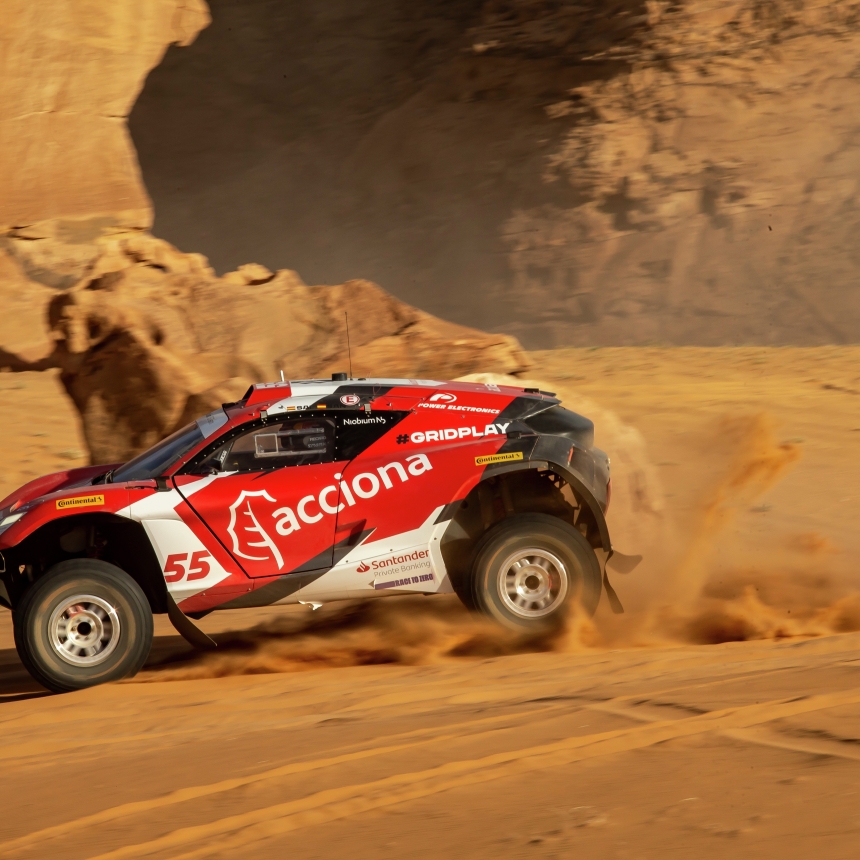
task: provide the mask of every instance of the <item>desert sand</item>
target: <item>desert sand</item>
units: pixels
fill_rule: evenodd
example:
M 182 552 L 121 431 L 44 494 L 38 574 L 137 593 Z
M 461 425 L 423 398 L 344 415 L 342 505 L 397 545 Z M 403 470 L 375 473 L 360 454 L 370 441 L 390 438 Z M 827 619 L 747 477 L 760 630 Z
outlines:
M 614 617 L 603 601 L 593 621 L 572 616 L 566 628 L 545 641 L 516 641 L 468 615 L 449 597 L 394 599 L 369 606 L 333 604 L 313 613 L 303 607 L 213 614 L 200 623 L 221 645 L 214 655 L 195 654 L 159 617 L 155 646 L 144 673 L 126 682 L 66 696 L 48 696 L 30 681 L 14 654 L 10 613 L 0 612 L 0 755 L 2 759 L 0 854 L 5 858 L 114 858 L 403 856 L 648 858 L 653 857 L 855 857 L 860 829 L 860 632 L 860 575 L 856 572 L 860 412 L 860 348 L 656 348 L 569 349 L 534 354 L 533 377 L 598 419 L 597 440 L 612 453 L 615 473 L 610 525 L 619 550 L 646 554 L 640 569 L 612 580 L 627 612 Z M 31 475 L 82 461 L 84 448 L 75 414 L 54 375 L 0 375 L 5 422 L 4 492 Z

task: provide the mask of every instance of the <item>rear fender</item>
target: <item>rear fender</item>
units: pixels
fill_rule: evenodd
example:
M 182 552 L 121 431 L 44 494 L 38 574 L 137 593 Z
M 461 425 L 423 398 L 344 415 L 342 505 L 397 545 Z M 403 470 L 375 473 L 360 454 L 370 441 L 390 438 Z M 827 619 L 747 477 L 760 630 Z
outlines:
M 481 477 L 482 481 L 502 474 L 531 469 L 546 470 L 554 472 L 564 479 L 573 489 L 575 493 L 589 510 L 595 521 L 600 539 L 600 547 L 608 553 L 613 552 L 607 523 L 602 509 L 597 499 L 583 477 L 569 467 L 549 460 L 529 460 L 523 462 L 519 462 L 488 467 Z

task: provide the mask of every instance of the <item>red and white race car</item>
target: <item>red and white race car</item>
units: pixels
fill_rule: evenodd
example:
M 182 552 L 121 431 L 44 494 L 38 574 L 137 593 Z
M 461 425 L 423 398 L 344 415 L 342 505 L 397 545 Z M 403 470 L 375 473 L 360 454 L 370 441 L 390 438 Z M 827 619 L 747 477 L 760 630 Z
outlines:
M 336 600 L 404 594 L 456 592 L 466 604 L 513 628 L 536 628 L 555 620 L 572 598 L 594 612 L 604 583 L 614 609 L 620 607 L 601 566 L 613 554 L 605 517 L 610 495 L 609 458 L 593 446 L 593 422 L 563 408 L 552 394 L 531 389 L 413 379 L 351 379 L 336 373 L 332 379 L 257 384 L 239 402 L 228 404 L 181 429 L 127 463 L 75 469 L 35 479 L 0 502 L 0 603 L 13 610 L 16 643 L 22 661 L 36 679 L 53 691 L 73 690 L 132 675 L 146 661 L 153 634 L 153 613 L 167 613 L 179 632 L 197 646 L 215 644 L 191 621 L 213 610 L 300 602 L 315 605 Z

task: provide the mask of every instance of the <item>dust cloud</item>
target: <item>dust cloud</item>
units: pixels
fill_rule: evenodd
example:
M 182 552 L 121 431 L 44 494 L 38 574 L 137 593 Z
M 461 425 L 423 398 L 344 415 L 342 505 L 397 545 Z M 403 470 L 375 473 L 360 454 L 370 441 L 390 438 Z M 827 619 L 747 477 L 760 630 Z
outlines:
M 648 557 L 639 572 L 646 587 L 623 616 L 614 616 L 602 605 L 594 619 L 584 616 L 573 603 L 567 616 L 550 629 L 531 635 L 513 633 L 469 612 L 452 596 L 427 598 L 409 596 L 334 605 L 308 614 L 286 613 L 246 631 L 215 635 L 220 650 L 207 655 L 180 653 L 153 665 L 134 682 L 196 679 L 379 664 L 423 665 L 535 652 L 574 653 L 620 647 L 656 647 L 675 644 L 711 645 L 736 641 L 813 637 L 860 630 L 860 594 L 850 592 L 828 569 L 827 561 L 837 553 L 825 537 L 811 532 L 796 536 L 791 547 L 795 568 L 752 566 L 718 571 L 713 562 L 730 537 L 733 520 L 788 474 L 802 456 L 798 444 L 778 441 L 772 419 L 765 413 L 731 417 L 717 423 L 701 440 L 726 466 L 709 481 L 702 478 L 694 519 L 681 532 L 665 511 L 662 495 L 641 436 L 614 414 L 588 403 L 590 416 L 598 412 L 605 445 L 613 452 L 614 480 L 628 489 L 613 515 L 612 529 L 632 543 L 630 551 L 644 549 Z M 609 569 L 609 574 L 623 594 L 626 580 Z M 564 401 L 575 404 L 577 395 L 568 392 Z M 493 382 L 506 383 L 505 377 L 493 376 Z
M 305 615 L 287 614 L 259 625 L 250 630 L 215 636 L 220 651 L 207 654 L 174 657 L 135 678 L 135 682 L 196 679 L 240 675 L 301 671 L 311 669 L 383 664 L 427 665 L 458 658 L 485 658 L 521 653 L 558 650 L 569 637 L 575 619 L 564 619 L 554 627 L 535 634 L 516 634 L 468 612 L 453 595 L 432 598 L 406 596 L 341 604 Z
M 642 611 L 625 625 L 611 618 L 598 631 L 600 645 L 713 644 L 735 641 L 819 636 L 860 630 L 860 594 L 847 591 L 845 583 L 827 569 L 827 558 L 837 553 L 825 536 L 814 533 L 799 533 L 792 542 L 793 566 L 768 567 L 760 564 L 717 572 L 714 559 L 731 539 L 730 527 L 741 511 L 747 511 L 801 459 L 799 445 L 778 441 L 769 414 L 727 417 L 714 428 L 713 435 L 701 442 L 724 456 L 727 467 L 712 485 L 703 484 L 695 518 L 687 530 L 687 540 L 678 541 L 679 550 L 665 544 L 651 563 L 662 571 L 654 577 Z

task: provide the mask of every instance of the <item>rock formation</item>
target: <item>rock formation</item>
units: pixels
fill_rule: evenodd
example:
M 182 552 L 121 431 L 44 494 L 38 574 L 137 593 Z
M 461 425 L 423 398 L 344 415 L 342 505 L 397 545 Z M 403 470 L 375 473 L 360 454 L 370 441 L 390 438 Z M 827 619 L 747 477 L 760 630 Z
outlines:
M 182 253 L 147 234 L 154 216 L 125 123 L 145 84 L 132 125 L 144 142 L 146 168 L 167 214 L 158 224 L 192 226 L 202 241 L 185 246 L 235 256 L 264 235 L 262 263 L 298 268 L 306 279 L 335 282 L 372 271 L 392 294 L 445 316 L 522 337 L 536 347 L 575 343 L 847 342 L 860 337 L 860 301 L 856 289 L 860 118 L 860 0 L 585 0 L 578 4 L 524 0 L 417 0 L 413 3 L 331 0 L 323 17 L 279 0 L 219 0 L 213 27 L 204 0 L 146 0 L 124 5 L 99 0 L 6 0 L 0 44 L 0 365 L 10 369 L 60 367 L 95 460 L 123 459 L 210 405 L 235 396 L 250 379 L 322 374 L 345 366 L 342 310 L 351 310 L 355 372 L 438 375 L 483 371 L 521 372 L 526 363 L 515 340 L 445 324 L 360 279 L 336 287 L 308 286 L 292 271 L 245 265 L 219 279 L 202 256 Z M 325 265 L 343 268 L 343 277 L 316 280 L 312 273 Z M 158 138 L 174 133 L 158 161 Z
M 293 271 L 272 272 L 260 265 L 246 265 L 218 279 L 203 256 L 183 253 L 146 233 L 153 215 L 125 121 L 147 75 L 170 44 L 189 45 L 210 19 L 204 0 L 156 0 L 121 5 L 97 0 L 49 0 L 36 4 L 12 0 L 4 5 L 0 50 L 0 354 L 0 368 L 14 371 L 60 367 L 62 382 L 79 412 L 92 462 L 120 462 L 157 441 L 192 418 L 241 395 L 251 382 L 277 378 L 280 369 L 291 378 L 313 377 L 348 368 L 343 311 L 349 311 L 353 369 L 356 375 L 447 376 L 482 370 L 519 373 L 529 364 L 514 338 L 461 328 L 403 304 L 369 281 L 353 280 L 338 286 L 307 286 Z
M 0 33 L 0 225 L 19 226 L 50 219 L 76 218 L 148 228 L 152 215 L 149 199 L 140 179 L 136 155 L 127 132 L 126 119 L 150 69 L 158 63 L 169 43 L 189 44 L 210 19 L 205 0 L 148 0 L 144 2 L 114 3 L 103 0 L 39 0 L 4 0 Z
M 14 370 L 61 368 L 61 379 L 79 414 L 92 462 L 121 462 L 199 415 L 241 396 L 252 382 L 277 379 L 281 369 L 288 378 L 316 378 L 349 368 L 344 311 L 349 313 L 352 368 L 355 376 L 451 377 L 480 370 L 520 373 L 530 365 L 515 339 L 502 335 L 489 335 L 448 323 L 401 303 L 370 282 L 358 280 L 335 286 L 306 286 L 292 270 L 273 273 L 259 265 L 247 265 L 218 279 L 200 255 L 183 253 L 142 231 L 109 233 L 95 242 L 83 275 L 72 288 L 57 292 L 26 278 L 15 256 L 0 256 L 0 287 L 19 304 L 3 304 L 22 313 L 0 319 L 0 364 Z

